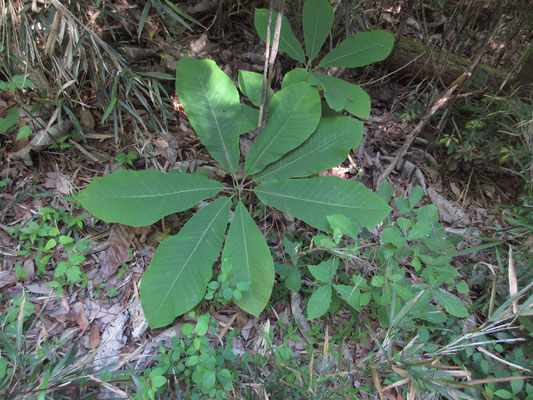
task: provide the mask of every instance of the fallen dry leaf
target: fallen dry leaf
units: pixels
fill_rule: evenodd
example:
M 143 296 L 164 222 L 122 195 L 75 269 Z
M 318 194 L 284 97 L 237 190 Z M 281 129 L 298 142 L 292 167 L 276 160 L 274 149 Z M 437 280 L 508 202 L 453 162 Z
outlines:
M 72 123 L 63 119 L 62 123 L 52 126 L 47 129 L 43 129 L 35 133 L 33 138 L 26 147 L 12 154 L 10 159 L 23 161 L 28 166 L 33 166 L 33 162 L 30 153 L 32 150 L 38 152 L 57 142 L 58 139 L 69 133 L 72 127 Z
M 106 281 L 110 276 L 114 274 L 118 267 L 124 262 L 129 261 L 130 257 L 128 250 L 132 242 L 134 235 L 134 228 L 118 224 L 113 224 L 109 237 L 109 246 L 106 255 L 106 259 L 99 273 L 96 278 L 97 284 Z
M 72 195 L 72 186 L 65 175 L 61 173 L 55 172 L 48 172 L 46 176 L 45 182 L 43 183 L 43 187 L 49 189 L 54 193 L 64 195 Z
M 85 306 L 82 302 L 77 302 L 71 306 L 71 310 L 70 313 L 72 313 L 75 321 L 81 329 L 83 331 L 85 331 L 89 328 L 90 324 L 85 314 Z
M 85 126 L 93 130 L 95 126 L 95 122 L 93 114 L 86 108 L 81 108 L 79 112 L 80 118 L 80 122 L 82 126 Z
M 99 329 L 97 325 L 93 324 L 91 328 L 88 341 L 88 345 L 89 349 L 93 350 L 98 347 L 99 343 L 100 345 L 101 339 Z
M 460 196 L 461 192 L 460 188 L 453 182 L 450 182 L 450 187 L 453 193 L 458 197 Z
M 0 289 L 6 286 L 14 284 L 16 281 L 16 276 L 14 272 L 10 271 L 0 271 Z

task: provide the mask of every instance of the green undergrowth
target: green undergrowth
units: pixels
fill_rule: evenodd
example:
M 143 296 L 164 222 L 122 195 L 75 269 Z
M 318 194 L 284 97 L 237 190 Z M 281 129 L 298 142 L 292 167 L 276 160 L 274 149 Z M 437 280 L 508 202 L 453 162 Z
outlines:
M 57 358 L 38 358 L 39 354 L 51 355 L 36 345 L 28 357 L 15 361 L 14 342 L 25 343 L 24 333 L 35 319 L 31 297 L 15 299 L 3 317 L 3 341 L 12 340 L 4 345 L 0 367 L 4 366 L 4 390 L 51 387 L 48 398 L 60 398 L 60 390 L 47 381 L 47 371 L 61 370 L 81 395 L 106 388 L 119 394 L 126 393 L 134 399 L 164 399 L 174 397 L 192 399 L 260 398 L 341 399 L 376 396 L 379 390 L 398 392 L 406 398 L 411 393 L 422 400 L 433 394 L 435 398 L 514 399 L 531 398 L 533 394 L 527 371 L 531 362 L 527 320 L 531 318 L 532 286 L 518 275 L 518 294 L 509 295 L 504 255 L 495 240 L 460 251 L 456 250 L 460 237 L 447 235 L 438 220 L 434 205 L 421 203 L 423 192 L 418 186 L 412 189 L 408 198 L 391 197 L 391 187 L 384 185 L 379 194 L 395 206 L 398 214 L 385 221 L 379 241 L 368 231 L 350 238 L 349 224 L 338 216 L 330 219 L 333 234 L 309 236 L 293 233 L 283 238 L 284 253 L 276 260 L 277 282 L 271 303 L 288 307 L 295 293 L 303 301 L 301 314 L 282 317 L 269 305 L 268 311 L 277 318 L 262 320 L 248 349 L 236 349 L 235 344 L 240 342 L 240 328 L 222 331 L 215 321 L 215 312 L 238 298 L 247 287 L 229 282 L 231 264 L 224 260 L 209 284 L 200 310 L 187 314 L 188 321 L 182 324 L 168 347 L 159 346 L 159 353 L 146 369 L 137 370 L 133 359 L 123 366 L 111 365 L 99 371 L 85 371 L 80 363 L 86 359 L 75 353 L 57 368 Z M 478 264 L 466 265 L 458 270 L 455 261 L 462 256 L 483 251 L 500 253 L 502 272 L 492 276 Z M 14 369 L 23 366 L 34 376 L 32 385 L 13 386 L 13 380 L 5 379 Z M 50 368 L 35 369 L 35 358 Z M 52 342 L 53 349 L 60 349 L 66 343 Z M 56 375 L 55 385 L 59 385 L 62 375 Z M 511 306 L 515 300 L 518 304 L 515 312 Z
M 474 98 L 468 101 L 460 100 L 456 103 L 439 143 L 445 146 L 448 153 L 454 158 L 466 163 L 473 163 L 484 166 L 497 165 L 518 176 L 527 172 L 531 166 L 533 156 L 532 115 L 531 100 L 514 96 L 500 96 L 487 94 L 480 98 Z
M 33 217 L 16 226 L 6 227 L 7 231 L 19 242 L 14 255 L 26 258 L 24 262 L 16 262 L 15 269 L 17 280 L 30 278 L 28 268 L 38 276 L 48 276 L 52 278 L 44 284 L 55 290 L 58 298 L 60 298 L 65 287 L 71 288 L 75 286 L 85 288 L 87 284 L 87 277 L 82 268 L 82 264 L 86 261 L 86 254 L 90 251 L 89 240 L 80 237 L 80 233 L 83 228 L 83 220 L 87 217 L 83 215 L 73 215 L 62 208 L 52 207 L 40 207 Z
M 263 76 L 249 71 L 239 71 L 237 86 L 213 61 L 182 57 L 176 71 L 176 89 L 190 122 L 210 154 L 228 173 L 219 183 L 200 171 L 189 173 L 121 170 L 94 181 L 76 197 L 93 215 L 104 220 L 138 226 L 153 224 L 167 215 L 187 210 L 201 201 L 219 195 L 187 221 L 178 234 L 162 242 L 141 281 L 140 297 L 151 328 L 178 324 L 170 343 L 160 345 L 153 360 L 138 369 L 138 360 L 154 354 L 133 354 L 97 370 L 90 364 L 100 350 L 82 352 L 75 340 L 50 338 L 42 331 L 43 298 L 26 294 L 0 300 L 0 397 L 7 399 L 48 399 L 113 397 L 140 400 L 171 399 L 329 399 L 380 398 L 396 394 L 409 399 L 533 399 L 531 355 L 533 288 L 531 244 L 522 238 L 532 236 L 530 142 L 526 141 L 528 110 L 523 101 L 493 98 L 462 105 L 460 112 L 476 114 L 441 141 L 453 158 L 501 164 L 524 181 L 526 194 L 519 205 L 502 206 L 507 228 L 499 230 L 507 241 L 482 238 L 473 246 L 466 237 L 446 234 L 435 206 L 424 202 L 424 189 L 414 186 L 407 197 L 396 197 L 387 182 L 374 194 L 360 182 L 316 176 L 318 172 L 338 165 L 361 140 L 364 122 L 370 115 L 370 99 L 361 87 L 323 73 L 325 67 L 361 67 L 384 59 L 391 50 L 393 37 L 385 31 L 360 32 L 322 55 L 335 14 L 326 0 L 306 0 L 302 14 L 304 49 L 284 17 L 279 48 L 301 65 L 284 75 L 281 88 L 267 88 L 271 98 L 262 92 Z M 105 304 L 118 294 L 115 288 L 91 287 L 84 269 L 90 249 L 84 215 L 58 207 L 40 207 L 28 220 L 5 228 L 17 242 L 15 270 L 17 281 L 31 280 L 28 260 L 33 262 L 35 276 L 54 289 L 58 299 L 77 291 Z M 122 115 L 129 114 L 137 124 L 150 124 L 140 118 L 130 102 L 136 99 L 147 108 L 152 129 L 166 131 L 169 96 L 160 80 L 174 80 L 173 76 L 124 68 L 126 60 L 76 22 L 71 30 L 88 33 L 84 40 L 97 43 L 89 52 L 102 50 L 119 69 L 111 85 L 103 85 L 106 69 L 94 70 L 96 93 L 102 113 L 101 124 L 111 120 L 116 137 L 122 129 Z M 278 237 L 277 232 L 260 230 L 274 220 L 272 207 L 308 223 L 312 227 Z M 139 36 L 151 10 L 183 23 L 180 12 L 171 2 L 151 1 L 144 8 Z M 237 323 L 218 321 L 221 310 L 246 315 L 257 322 L 245 340 Z M 239 136 L 258 127 L 262 131 L 245 158 L 240 155 Z M 0 87 L 11 92 L 34 89 L 33 82 L 15 74 Z M 259 37 L 267 41 L 268 9 L 255 11 L 254 22 Z M 19 109 L 13 107 L 0 122 L 0 134 L 13 134 Z M 121 166 L 132 165 L 138 153 L 117 153 L 114 160 Z M 72 22 L 68 7 L 49 10 Z M 31 22 L 40 18 L 26 9 L 23 18 Z M 66 101 L 58 105 L 76 123 Z M 163 121 L 157 119 L 148 97 L 157 105 Z M 258 118 L 264 106 L 269 107 L 264 125 Z M 120 15 L 109 15 L 112 21 L 124 22 Z M 0 189 L 10 184 L 8 178 L 0 180 Z M 75 51 L 86 47 L 81 40 Z M 503 125 L 500 113 L 509 118 Z M 32 134 L 25 129 L 18 137 Z M 64 138 L 57 146 L 68 146 Z M 66 100 L 69 92 L 58 93 Z
M 394 385 L 406 397 L 410 392 L 424 398 L 433 392 L 444 398 L 521 398 L 523 388 L 532 388 L 526 385 L 530 360 L 527 338 L 531 338 L 530 317 L 532 279 L 526 269 L 517 270 L 519 287 L 528 297 L 517 314 L 508 310 L 509 288 L 505 273 L 507 269 L 500 257 L 499 262 L 500 273 L 493 275 L 478 262 L 471 262 L 460 270 L 455 266 L 457 258 L 472 253 L 478 259 L 484 254 L 501 255 L 500 241 L 488 240 L 477 246 L 457 251 L 457 244 L 465 238 L 455 235 L 447 235 L 438 221 L 438 213 L 433 205 L 418 205 L 424 193 L 420 187 L 414 187 L 407 199 L 394 197 L 393 202 L 399 213 L 398 217 L 388 219 L 384 225 L 379 246 L 370 245 L 364 234 L 346 242 L 340 238 L 344 232 L 341 220 L 330 221 L 338 237 L 318 235 L 304 240 L 284 238 L 285 262 L 276 265 L 280 278 L 285 283 L 285 296 L 291 291 L 301 292 L 307 297 L 306 314 L 308 319 L 330 319 L 340 312 L 349 312 L 360 331 L 353 339 L 369 346 L 369 352 L 351 368 L 355 376 L 376 388 L 376 382 L 369 372 L 373 370 L 383 386 Z M 391 199 L 391 189 L 386 184 L 379 191 L 386 201 Z M 480 381 L 488 378 L 491 382 L 471 386 L 467 380 Z

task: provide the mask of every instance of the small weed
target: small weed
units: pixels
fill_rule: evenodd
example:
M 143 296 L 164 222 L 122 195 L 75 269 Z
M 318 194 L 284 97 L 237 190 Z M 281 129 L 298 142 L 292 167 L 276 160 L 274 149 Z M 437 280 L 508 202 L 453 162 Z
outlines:
M 14 75 L 8 82 L 4 81 L 0 81 L 0 93 L 7 91 L 14 92 L 18 90 L 26 89 L 28 88 L 35 89 L 36 87 L 34 83 L 24 75 Z M 6 135 L 15 129 L 16 125 L 19 120 L 19 107 L 12 107 L 7 110 L 7 114 L 5 118 L 0 118 L 0 134 Z M 20 140 L 29 137 L 32 133 L 32 129 L 25 124 L 18 129 L 17 135 L 15 140 Z
M 29 258 L 33 258 L 37 275 L 47 274 L 48 270 L 53 266 L 53 280 L 44 284 L 55 289 L 59 298 L 62 294 L 63 288 L 75 284 L 80 284 L 85 287 L 87 280 L 86 274 L 81 270 L 81 265 L 86 259 L 85 255 L 90 251 L 89 240 L 78 238 L 76 229 L 82 229 L 84 215 L 70 217 L 65 210 L 46 207 L 41 207 L 32 220 L 17 227 L 7 227 L 8 231 L 19 240 L 19 249 L 15 254 Z M 17 263 L 14 268 L 18 279 L 24 279 L 28 277 L 25 267 Z
M 57 139 L 57 143 L 55 143 L 49 146 L 49 148 L 53 150 L 56 149 L 63 151 L 71 147 L 71 146 L 67 141 L 69 138 L 70 140 L 71 134 L 60 137 L 61 138 Z
M 515 98 L 509 98 L 487 95 L 479 100 L 475 99 L 458 107 L 451 119 L 451 123 L 438 143 L 444 145 L 448 153 L 456 159 L 466 162 L 480 161 L 488 165 L 493 164 L 504 165 L 514 170 L 525 171 L 531 163 L 533 151 L 530 135 L 532 118 L 531 105 L 526 101 Z
M 121 152 L 117 153 L 115 157 L 115 160 L 118 164 L 120 166 L 127 164 L 131 166 L 133 166 L 133 161 L 139 158 L 137 151 L 133 151 L 128 153 Z
M 11 300 L 6 310 L 0 313 L 0 398 L 8 400 L 39 400 L 47 398 L 67 398 L 59 392 L 69 387 L 75 388 L 72 397 L 81 395 L 84 385 L 88 381 L 85 370 L 92 357 L 88 354 L 79 354 L 79 348 L 76 342 L 71 346 L 67 346 L 68 338 L 61 340 L 29 336 L 37 321 L 34 305 L 26 294 Z

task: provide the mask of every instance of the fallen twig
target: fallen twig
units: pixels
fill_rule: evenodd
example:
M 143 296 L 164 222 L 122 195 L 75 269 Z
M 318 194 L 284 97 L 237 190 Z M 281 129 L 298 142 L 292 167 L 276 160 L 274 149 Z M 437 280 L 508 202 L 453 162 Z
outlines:
M 450 85 L 450 87 L 437 99 L 411 132 L 410 132 L 401 148 L 398 151 L 395 157 L 378 179 L 376 187 L 378 188 L 385 180 L 394 169 L 397 164 L 407 152 L 411 144 L 437 110 L 444 106 L 450 99 L 453 93 L 470 75 L 470 73 L 465 72 Z

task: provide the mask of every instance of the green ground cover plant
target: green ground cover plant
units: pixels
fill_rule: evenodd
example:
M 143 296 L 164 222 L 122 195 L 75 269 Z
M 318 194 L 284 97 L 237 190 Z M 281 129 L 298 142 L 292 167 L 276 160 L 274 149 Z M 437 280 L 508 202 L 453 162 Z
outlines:
M 67 398 L 66 394 L 60 392 L 69 389 L 73 390 L 73 396 L 80 395 L 85 389 L 84 385 L 91 380 L 88 365 L 92 358 L 92 354 L 80 353 L 77 341 L 68 346 L 69 337 L 60 340 L 56 337 L 50 339 L 45 335 L 36 340 L 31 332 L 38 320 L 40 314 L 32 301 L 31 297 L 25 294 L 9 300 L 8 307 L 0 313 L 0 395 L 1 399 L 20 400 L 37 400 Z M 97 375 L 97 370 L 92 372 Z
M 166 174 L 156 170 L 136 171 L 121 170 L 96 180 L 76 196 L 82 205 L 95 216 L 106 221 L 135 226 L 149 225 L 170 214 L 186 210 L 207 199 L 224 193 L 190 218 L 177 235 L 170 237 L 160 244 L 149 267 L 143 276 L 140 289 L 142 305 L 151 328 L 166 326 L 177 316 L 189 311 L 202 300 L 212 274 L 212 267 L 222 251 L 222 258 L 232 265 L 227 281 L 233 286 L 250 287 L 232 298 L 238 306 L 256 316 L 266 307 L 274 282 L 274 265 L 268 244 L 248 210 L 254 203 L 252 193 L 263 203 L 287 213 L 324 232 L 331 232 L 328 215 L 341 215 L 348 221 L 353 231 L 374 227 L 388 215 L 390 208 L 382 199 L 359 182 L 343 180 L 333 176 L 307 178 L 342 162 L 350 150 L 358 145 L 362 135 L 362 121 L 338 114 L 332 117 L 323 117 L 319 89 L 323 91 L 328 106 L 335 110 L 344 110 L 359 118 L 368 118 L 370 104 L 368 96 L 360 87 L 329 76 L 311 71 L 311 65 L 331 28 L 332 17 L 324 25 L 318 10 L 326 10 L 331 17 L 334 13 L 327 1 L 307 1 L 302 15 L 307 58 L 285 18 L 281 26 L 280 49 L 305 65 L 307 69 L 295 69 L 285 76 L 281 89 L 271 97 L 266 123 L 245 158 L 244 166 L 240 167 L 239 135 L 257 127 L 258 110 L 242 103 L 238 90 L 228 76 L 212 61 L 183 57 L 176 68 L 176 90 L 192 126 L 212 157 L 230 174 L 232 185 L 215 181 L 200 174 L 189 174 L 172 171 Z M 321 59 L 318 67 L 357 67 L 383 60 L 392 49 L 393 37 L 384 31 L 361 32 L 342 42 Z M 259 74 L 241 72 L 239 76 L 239 89 L 255 106 L 259 105 L 261 91 Z M 266 29 L 265 10 L 256 10 L 255 26 L 261 37 Z M 232 206 L 234 211 L 226 239 L 225 234 Z M 316 30 L 309 30 L 318 21 L 322 21 Z
M 504 166 L 514 174 L 519 174 L 527 171 L 530 166 L 533 155 L 533 139 L 531 135 L 531 123 L 533 116 L 531 100 L 514 96 L 501 96 L 486 94 L 480 99 L 475 98 L 468 102 L 460 102 L 452 115 L 451 120 L 439 144 L 444 145 L 451 156 L 464 162 L 474 162 L 488 164 L 493 163 Z
M 156 356 L 154 366 L 141 371 L 134 371 L 130 367 L 126 373 L 120 372 L 114 376 L 115 380 L 121 377 L 126 378 L 134 388 L 131 396 L 136 400 L 152 400 L 175 390 L 176 398 L 183 398 L 182 389 L 187 399 L 196 400 L 205 398 L 220 400 L 227 399 L 236 375 L 233 364 L 236 355 L 231 351 L 231 338 L 234 334 L 229 334 L 228 347 L 211 345 L 207 333 L 210 331 L 214 332 L 213 319 L 207 314 L 197 316 L 192 311 L 190 317 L 196 318 L 196 324 L 187 323 L 182 326 L 181 334 L 172 338 L 172 345 L 168 350 L 161 346 L 160 353 Z M 175 383 L 180 381 L 180 385 Z
M 370 107 L 369 98 L 360 87 L 325 74 L 328 66 L 357 67 L 385 58 L 392 37 L 384 32 L 362 32 L 342 43 L 325 56 L 319 57 L 333 19 L 332 7 L 324 0 L 306 0 L 302 16 L 304 47 L 283 17 L 280 48 L 301 65 L 285 75 L 281 88 L 270 88 L 269 114 L 251 151 L 241 157 L 238 136 L 258 127 L 258 109 L 264 101 L 263 76 L 249 71 L 239 71 L 237 88 L 212 61 L 182 58 L 176 72 L 176 90 L 195 131 L 227 175 L 216 182 L 201 171 L 191 174 L 151 171 L 122 171 L 97 180 L 78 196 L 83 205 L 101 219 L 138 226 L 193 207 L 208 197 L 214 200 L 194 214 L 177 234 L 162 242 L 141 283 L 141 298 L 151 327 L 162 327 L 182 313 L 186 318 L 169 345 L 160 345 L 158 355 L 142 369 L 134 369 L 134 359 L 152 356 L 140 353 L 147 339 L 132 353 L 125 349 L 122 360 L 98 370 L 91 366 L 100 349 L 82 353 L 70 333 L 63 340 L 48 337 L 40 313 L 46 316 L 48 299 L 25 293 L 14 298 L 2 298 L 0 310 L 0 397 L 8 399 L 42 399 L 128 397 L 138 400 L 227 398 L 340 399 L 400 396 L 411 399 L 533 399 L 531 380 L 532 295 L 531 240 L 533 230 L 529 138 L 530 111 L 525 103 L 502 98 L 483 100 L 460 112 L 486 114 L 460 123 L 459 142 L 442 142 L 457 158 L 498 163 L 524 180 L 526 191 L 520 205 L 502 206 L 507 228 L 496 228 L 508 241 L 482 239 L 481 245 L 457 251 L 461 237 L 446 234 L 434 205 L 422 205 L 423 189 L 414 186 L 408 198 L 392 197 L 392 186 L 384 183 L 376 197 L 361 184 L 332 177 L 315 178 L 316 173 L 343 162 L 349 149 L 358 146 Z M 35 261 L 37 277 L 45 276 L 58 295 L 91 296 L 100 303 L 118 303 L 118 290 L 103 283 L 84 294 L 89 240 L 79 238 L 85 216 L 70 217 L 66 209 L 42 206 L 38 196 L 51 196 L 46 192 L 36 195 L 30 219 L 3 226 L 19 245 L 16 256 Z M 174 79 L 165 73 L 135 72 L 125 67 L 110 84 L 97 83 L 103 122 L 113 120 L 117 137 L 124 110 L 143 124 L 128 98 L 138 99 L 149 111 L 153 127 L 167 124 L 156 116 L 159 110 L 146 101 L 152 93 L 143 85 L 155 83 L 156 103 L 168 106 L 169 98 L 158 80 Z M 217 311 L 232 301 L 255 316 L 271 301 L 275 303 L 266 317 L 253 321 L 261 324 L 259 337 L 241 341 L 240 329 L 230 323 L 220 332 Z M 266 238 L 260 218 L 269 221 L 272 206 L 310 224 L 299 232 L 287 232 L 281 241 L 286 253 L 279 258 L 278 237 L 270 231 Z M 157 14 L 179 20 L 180 10 L 168 1 L 147 1 L 137 31 L 139 38 L 148 19 Z M 19 116 L 15 105 L 0 120 L 0 139 L 14 134 Z M 13 75 L 0 89 L 13 92 L 36 88 L 23 75 Z M 259 35 L 267 41 L 268 10 L 256 10 L 255 23 Z M 138 153 L 117 153 L 115 163 L 129 169 Z M 22 261 L 13 266 L 21 287 L 31 278 Z M 286 304 L 289 294 L 303 301 L 299 317 Z M 63 151 L 70 147 L 68 134 L 52 146 Z M 0 205 L 2 216 L 25 195 Z M 209 302 L 209 311 L 190 311 L 202 300 Z M 0 189 L 19 179 L 14 174 L 0 180 Z M 471 264 L 455 258 L 476 251 Z M 17 140 L 31 134 L 28 127 L 18 131 Z M 101 12 L 111 22 L 125 17 Z M 119 280 L 129 267 L 124 263 L 116 275 Z M 233 343 L 244 344 L 251 352 L 233 348 Z M 271 324 L 280 305 L 284 314 Z M 414 119 L 416 106 L 403 117 Z M 508 116 L 506 125 L 496 113 Z M 392 218 L 389 203 L 398 211 Z M 514 273 L 516 289 L 509 288 Z M 367 231 L 383 221 L 379 230 Z M 156 308 L 162 297 L 168 302 Z M 71 19 L 68 32 L 75 32 Z
M 285 238 L 283 242 L 288 261 L 276 264 L 276 270 L 288 290 L 302 293 L 306 298 L 307 320 L 330 320 L 336 314 L 347 311 L 353 316 L 348 326 L 357 327 L 357 332 L 341 332 L 341 336 L 373 348 L 351 369 L 356 379 L 375 380 L 368 371 L 375 370 L 375 377 L 385 386 L 392 386 L 423 398 L 430 393 L 437 393 L 444 398 L 520 398 L 520 391 L 531 386 L 527 382 L 529 359 L 525 354 L 528 345 L 518 346 L 526 340 L 513 332 L 518 329 L 531 334 L 529 322 L 532 283 L 527 269 L 518 269 L 519 292 L 514 296 L 507 288 L 506 272 L 489 280 L 475 269 L 470 273 L 457 270 L 454 261 L 459 256 L 494 248 L 497 254 L 502 241 L 494 240 L 457 251 L 456 246 L 464 237 L 446 234 L 434 205 L 419 205 L 424 193 L 421 187 L 414 187 L 407 198 L 393 197 L 391 185 L 384 183 L 379 192 L 386 202 L 393 201 L 400 215 L 386 218 L 379 245 L 365 246 L 365 235 L 352 236 L 344 230 L 340 219 L 330 219 L 333 235 L 315 235 L 309 240 Z M 487 293 L 486 300 L 470 302 L 474 287 L 481 286 Z M 521 296 L 526 298 L 514 312 L 508 306 Z M 371 329 L 370 320 L 379 320 L 379 330 Z M 499 268 L 504 272 L 507 268 L 500 262 Z M 480 319 L 478 324 L 473 323 L 475 317 Z M 471 384 L 464 377 L 471 377 Z M 505 360 L 500 362 L 494 356 Z
M 74 216 L 69 215 L 63 208 L 41 207 L 32 220 L 15 227 L 6 227 L 6 230 L 18 239 L 19 245 L 16 255 L 24 256 L 33 260 L 36 274 L 43 275 L 53 268 L 53 280 L 45 283 L 49 287 L 56 289 L 57 298 L 61 297 L 64 288 L 78 284 L 85 288 L 87 281 L 86 274 L 81 270 L 81 265 L 86 259 L 85 255 L 90 251 L 89 239 L 80 239 L 77 230 L 83 228 L 84 215 Z M 26 267 L 17 262 L 15 269 L 18 279 L 27 278 Z
M 24 89 L 35 89 L 36 87 L 34 83 L 24 75 L 13 75 L 9 81 L 0 81 L 0 94 L 6 91 L 13 92 Z M 14 130 L 19 119 L 19 107 L 12 107 L 7 110 L 5 119 L 0 117 L 0 134 L 5 135 Z M 24 125 L 17 129 L 18 131 L 15 140 L 20 140 L 29 137 L 32 133 L 31 127 Z M 0 69 L 4 66 L 0 61 Z M 2 53 L 2 49 L 0 46 L 0 54 Z

